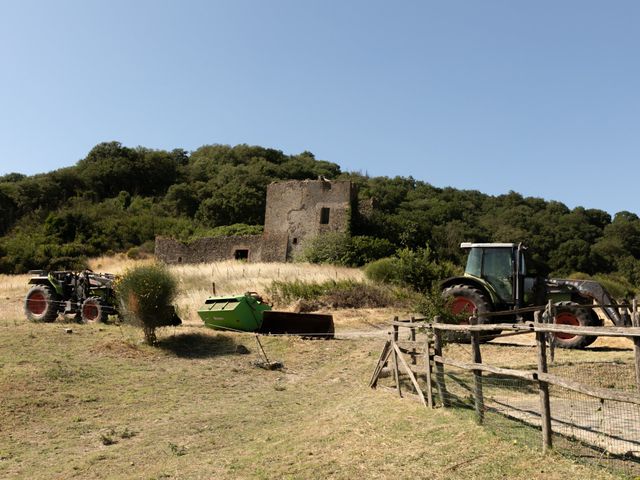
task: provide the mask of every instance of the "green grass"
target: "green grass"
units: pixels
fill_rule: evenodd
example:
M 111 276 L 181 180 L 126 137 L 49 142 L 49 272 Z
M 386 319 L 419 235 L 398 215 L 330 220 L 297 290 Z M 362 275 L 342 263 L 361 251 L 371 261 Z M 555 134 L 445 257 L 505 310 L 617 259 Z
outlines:
M 382 345 L 380 339 L 307 341 L 295 338 L 261 337 L 269 359 L 284 362 L 284 370 L 269 371 L 251 365 L 259 356 L 254 336 L 243 334 L 221 334 L 201 328 L 183 327 L 159 330 L 159 349 L 138 344 L 140 332 L 131 328 L 106 325 L 72 325 L 73 334 L 64 333 L 70 325 L 10 322 L 0 325 L 0 478 L 181 479 L 256 479 L 451 478 L 613 478 L 605 472 L 576 464 L 556 454 L 545 457 L 536 449 L 514 443 L 474 424 L 473 416 L 451 410 L 427 410 L 418 403 L 380 390 L 370 390 L 367 385 Z M 241 344 L 250 351 L 242 354 Z

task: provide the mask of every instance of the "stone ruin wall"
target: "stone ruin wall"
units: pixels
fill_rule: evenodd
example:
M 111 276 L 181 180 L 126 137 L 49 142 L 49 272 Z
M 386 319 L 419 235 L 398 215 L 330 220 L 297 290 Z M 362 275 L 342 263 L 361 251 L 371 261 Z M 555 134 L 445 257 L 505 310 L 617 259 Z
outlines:
M 287 235 L 248 235 L 246 236 L 218 237 L 207 237 L 188 242 L 183 242 L 167 237 L 156 237 L 155 254 L 157 259 L 168 264 L 193 263 L 206 263 L 234 259 L 237 251 L 248 251 L 247 262 L 286 262 L 287 250 Z
M 246 260 L 250 262 L 284 262 L 291 259 L 301 250 L 306 240 L 323 233 L 332 232 L 349 232 L 353 215 L 358 209 L 356 187 L 349 181 L 306 180 L 271 183 L 267 188 L 264 234 L 260 235 L 221 237 L 206 237 L 187 242 L 181 242 L 168 237 L 156 237 L 155 258 L 168 264 L 214 262 L 237 258 L 237 251 L 246 251 L 247 255 Z

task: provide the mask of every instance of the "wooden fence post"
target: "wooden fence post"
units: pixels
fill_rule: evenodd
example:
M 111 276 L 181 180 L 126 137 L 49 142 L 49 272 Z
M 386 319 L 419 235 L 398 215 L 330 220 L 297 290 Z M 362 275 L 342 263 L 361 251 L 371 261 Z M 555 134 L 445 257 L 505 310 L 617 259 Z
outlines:
M 432 380 L 431 353 L 431 342 L 432 336 L 427 329 L 427 337 L 425 341 L 425 350 L 424 354 L 425 366 L 426 386 L 427 392 L 427 402 L 429 408 L 434 408 L 433 402 L 433 398 L 432 389 L 433 391 Z
M 546 333 L 545 336 L 547 337 L 549 346 L 550 354 L 550 361 L 553 363 L 555 360 L 555 355 L 556 335 L 553 333 Z M 551 324 L 555 324 L 555 315 L 554 306 L 552 300 L 549 300 L 547 304 L 547 323 Z
M 416 328 L 414 325 L 415 319 L 412 315 L 412 317 L 410 317 L 411 328 L 410 326 L 410 338 L 412 342 L 416 342 Z M 411 353 L 411 364 L 416 366 L 417 362 L 417 352 L 415 346 L 413 346 Z
M 474 395 L 476 418 L 478 424 L 482 424 L 484 420 L 484 404 L 482 382 L 482 370 L 473 370 L 474 382 Z M 480 332 L 472 330 L 471 335 L 472 359 L 472 363 L 482 363 L 480 347 Z M 469 318 L 470 325 L 477 325 L 478 321 L 477 312 L 474 312 L 473 316 Z
M 369 386 L 372 388 L 376 388 L 381 372 L 388 362 L 389 357 L 391 353 L 392 348 L 390 340 L 386 340 L 383 350 L 381 354 L 371 379 Z
M 448 407 L 449 405 L 445 382 L 444 365 L 434 359 L 436 383 L 439 396 L 443 407 Z M 442 357 L 442 335 L 441 330 L 434 328 L 434 355 Z M 435 324 L 439 323 L 439 317 L 435 316 L 433 322 Z
M 399 339 L 399 327 L 397 324 L 398 320 L 399 322 L 399 317 L 395 316 L 393 320 L 394 321 L 393 330 L 393 338 L 394 342 L 397 342 Z
M 547 382 L 538 380 L 538 384 L 540 400 L 542 436 L 543 453 L 546 453 L 552 446 L 551 414 L 550 409 L 549 386 Z M 546 334 L 543 332 L 536 332 L 538 374 L 546 374 L 548 369 L 547 365 L 546 348 Z M 537 311 L 533 315 L 537 326 L 541 324 L 541 312 Z
M 635 363 L 636 379 L 637 385 L 637 389 L 640 393 L 640 337 L 633 337 L 634 347 Z M 632 302 L 632 313 L 631 318 L 633 327 L 640 327 L 640 320 L 637 309 L 637 300 L 634 298 Z
M 398 321 L 398 316 L 394 317 L 393 334 L 391 340 L 392 353 L 393 363 L 394 377 L 396 384 L 397 392 L 400 398 L 402 395 L 399 373 L 398 360 L 397 353 L 395 347 L 398 340 L 399 332 L 399 328 L 397 324 L 394 323 Z

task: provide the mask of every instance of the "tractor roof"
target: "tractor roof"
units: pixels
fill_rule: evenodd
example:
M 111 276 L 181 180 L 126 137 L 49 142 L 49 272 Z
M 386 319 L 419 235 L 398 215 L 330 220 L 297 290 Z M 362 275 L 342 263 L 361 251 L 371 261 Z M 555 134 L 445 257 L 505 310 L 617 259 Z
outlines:
M 465 249 L 478 247 L 481 248 L 516 248 L 518 244 L 512 243 L 479 243 L 463 242 L 460 244 L 460 248 Z

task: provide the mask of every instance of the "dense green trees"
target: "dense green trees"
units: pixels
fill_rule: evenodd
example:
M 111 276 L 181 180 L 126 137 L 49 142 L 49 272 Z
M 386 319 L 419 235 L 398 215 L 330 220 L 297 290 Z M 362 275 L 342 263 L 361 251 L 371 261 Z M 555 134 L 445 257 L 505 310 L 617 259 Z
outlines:
M 85 187 L 89 189 L 99 199 L 109 198 L 115 196 L 121 191 L 125 191 L 133 195 L 143 195 L 150 196 L 163 194 L 183 175 L 182 168 L 187 164 L 188 158 L 187 153 L 179 148 L 171 152 L 152 150 L 141 147 L 135 149 L 124 147 L 118 142 L 100 143 L 90 151 L 86 158 L 77 163 L 77 172 Z
M 180 148 L 170 151 L 123 147 L 118 141 L 98 144 L 75 166 L 29 177 L 18 174 L 7 174 L 0 179 L 0 272 L 21 272 L 33 268 L 49 268 L 65 263 L 77 265 L 82 257 L 127 250 L 152 240 L 159 234 L 171 235 L 182 239 L 225 232 L 254 233 L 261 230 L 264 219 L 266 186 L 274 180 L 316 178 L 319 174 L 334 178 L 341 173 L 338 164 L 317 160 L 308 152 L 290 156 L 277 150 L 245 145 L 233 147 L 222 145 L 206 145 L 189 154 Z
M 331 248 L 322 248 L 322 242 L 313 245 L 315 251 L 306 252 L 317 261 L 337 261 L 350 264 L 359 264 L 397 251 L 418 251 L 428 245 L 434 258 L 461 264 L 463 252 L 458 248 L 461 241 L 522 241 L 530 247 L 533 267 L 540 274 L 568 275 L 575 272 L 618 275 L 635 284 L 640 283 L 640 217 L 624 210 L 612 217 L 605 211 L 578 207 L 572 210 L 559 202 L 523 196 L 515 192 L 493 197 L 479 192 L 436 187 L 409 177 L 370 177 L 356 173 L 343 173 L 335 163 L 318 160 L 309 152 L 287 155 L 278 150 L 254 146 L 205 145 L 190 153 L 177 149 L 171 151 L 124 147 L 118 141 L 98 144 L 74 166 L 35 176 L 26 176 L 13 173 L 0 177 L 0 272 L 12 272 L 76 262 L 83 257 L 127 250 L 153 240 L 158 233 L 185 239 L 200 235 L 259 232 L 263 222 L 267 184 L 275 180 L 325 177 L 351 180 L 358 185 L 361 199 L 373 199 L 374 208 L 372 214 L 356 219 L 350 236 L 333 238 Z

